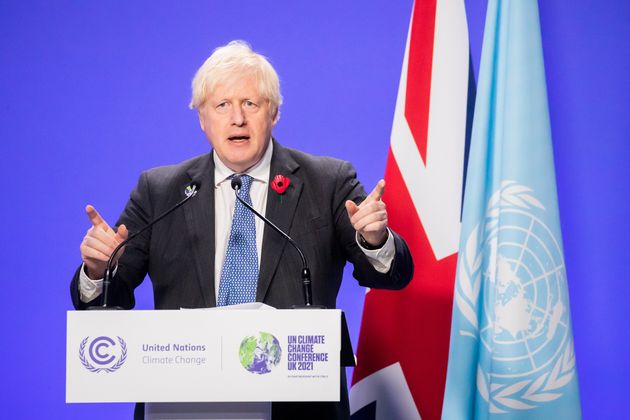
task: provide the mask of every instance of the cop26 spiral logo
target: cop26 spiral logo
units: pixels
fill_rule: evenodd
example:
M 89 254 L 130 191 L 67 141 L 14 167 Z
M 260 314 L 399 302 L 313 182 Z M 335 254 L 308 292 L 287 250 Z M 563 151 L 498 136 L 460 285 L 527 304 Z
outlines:
M 79 358 L 82 365 L 88 370 L 95 373 L 104 372 L 110 373 L 119 369 L 125 362 L 127 355 L 127 347 L 125 342 L 121 337 L 116 336 L 118 343 L 111 338 L 106 336 L 100 336 L 95 338 L 90 341 L 88 336 L 81 341 L 79 348 Z

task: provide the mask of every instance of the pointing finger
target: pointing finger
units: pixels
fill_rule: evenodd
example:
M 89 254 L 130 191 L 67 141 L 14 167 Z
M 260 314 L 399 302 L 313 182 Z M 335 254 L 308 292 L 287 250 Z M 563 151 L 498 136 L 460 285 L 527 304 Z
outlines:
M 368 196 L 364 202 L 379 201 L 382 197 L 384 193 L 385 186 L 385 182 L 382 178 L 377 184 L 375 187 Z
M 105 231 L 108 231 L 110 228 L 108 224 L 104 220 L 97 211 L 92 205 L 87 205 L 85 209 L 86 212 L 90 221 L 94 227 L 99 227 Z

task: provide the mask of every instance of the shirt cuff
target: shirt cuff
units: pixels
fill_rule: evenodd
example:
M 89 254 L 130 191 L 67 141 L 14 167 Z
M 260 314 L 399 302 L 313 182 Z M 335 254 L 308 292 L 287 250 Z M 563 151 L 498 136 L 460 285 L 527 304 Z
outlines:
M 103 286 L 103 278 L 94 280 L 88 277 L 85 271 L 85 264 L 82 264 L 80 271 L 79 278 L 79 292 L 80 300 L 84 303 L 88 303 L 92 301 L 98 297 L 102 294 Z M 113 273 L 116 274 L 117 266 Z
M 389 228 L 387 228 L 388 232 L 387 240 L 381 248 L 374 250 L 367 249 L 360 244 L 358 231 L 356 234 L 355 239 L 360 248 L 363 252 L 376 271 L 385 274 L 390 270 L 395 254 L 395 250 L 394 237 Z

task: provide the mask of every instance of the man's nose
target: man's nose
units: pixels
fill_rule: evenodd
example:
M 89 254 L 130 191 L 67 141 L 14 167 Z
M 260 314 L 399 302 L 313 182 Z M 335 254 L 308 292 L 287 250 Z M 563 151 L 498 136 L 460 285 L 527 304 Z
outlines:
M 241 126 L 245 125 L 246 122 L 245 115 L 241 107 L 233 107 L 231 116 L 232 124 L 237 126 Z

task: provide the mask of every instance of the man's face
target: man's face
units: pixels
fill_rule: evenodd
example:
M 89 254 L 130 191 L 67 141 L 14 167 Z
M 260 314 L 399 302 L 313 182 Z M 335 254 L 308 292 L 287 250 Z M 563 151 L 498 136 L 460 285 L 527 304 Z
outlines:
M 252 75 L 230 77 L 225 82 L 218 84 L 199 110 L 200 125 L 221 161 L 228 167 L 236 172 L 243 172 L 256 164 L 263 156 L 270 140 L 272 127 L 275 125 L 277 113 L 273 113 L 268 99 L 260 95 L 256 78 Z

